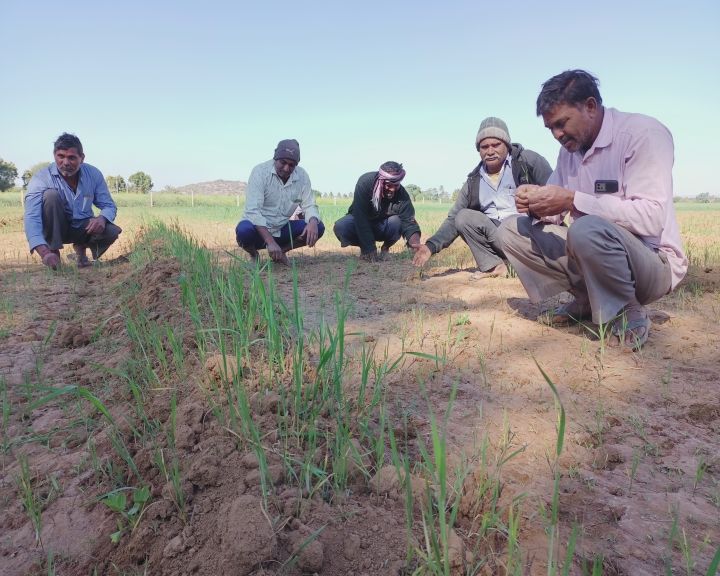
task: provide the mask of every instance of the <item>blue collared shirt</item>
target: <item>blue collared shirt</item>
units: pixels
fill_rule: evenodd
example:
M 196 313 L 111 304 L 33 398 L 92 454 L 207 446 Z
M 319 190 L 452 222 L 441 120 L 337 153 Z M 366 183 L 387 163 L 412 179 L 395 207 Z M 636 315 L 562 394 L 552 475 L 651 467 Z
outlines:
M 479 198 L 481 210 L 489 218 L 502 221 L 509 216 L 517 213 L 515 202 L 515 189 L 516 187 L 512 173 L 511 158 L 509 153 L 501 169 L 500 178 L 496 186 L 491 180 L 483 164 L 480 169 Z
M 82 227 L 82 222 L 94 216 L 93 205 L 100 209 L 100 214 L 110 222 L 115 220 L 117 209 L 108 189 L 102 173 L 96 168 L 88 164 L 83 163 L 80 167 L 77 190 L 73 191 L 59 172 L 54 162 L 46 168 L 35 174 L 29 183 L 25 198 L 25 206 L 24 225 L 26 235 L 31 251 L 40 245 L 47 243 L 43 233 L 42 211 L 43 195 L 44 191 L 49 188 L 54 188 L 64 195 L 66 201 L 65 208 L 67 216 L 71 221 L 71 226 L 77 228 Z

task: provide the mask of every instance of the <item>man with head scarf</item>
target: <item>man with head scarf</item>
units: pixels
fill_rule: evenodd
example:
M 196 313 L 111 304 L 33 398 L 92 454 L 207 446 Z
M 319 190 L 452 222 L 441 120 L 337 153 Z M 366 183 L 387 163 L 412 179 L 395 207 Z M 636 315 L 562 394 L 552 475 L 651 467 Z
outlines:
M 287 139 L 279 142 L 272 159 L 256 166 L 252 171 L 247 185 L 245 212 L 242 219 L 236 227 L 236 241 L 254 259 L 258 259 L 258 250 L 266 248 L 271 259 L 275 262 L 289 264 L 285 252 L 303 246 L 313 247 L 324 231 L 307 172 L 299 166 L 300 152 L 297 140 Z M 292 218 L 298 208 L 307 219 Z
M 415 219 L 415 212 L 409 195 L 401 183 L 405 175 L 402 165 L 396 162 L 388 161 L 381 165 L 379 171 L 364 173 L 356 184 L 353 201 L 346 215 L 334 223 L 334 232 L 343 247 L 350 245 L 360 246 L 362 259 L 369 260 L 383 259 L 402 235 L 410 248 L 417 249 L 420 241 L 420 228 Z M 382 242 L 380 252 L 377 251 L 376 242 Z
M 477 271 L 471 279 L 506 276 L 505 255 L 499 242 L 498 227 L 502 220 L 517 213 L 514 200 L 514 192 L 517 186 L 524 184 L 545 184 L 552 171 L 544 157 L 511 141 L 507 126 L 503 120 L 495 117 L 488 117 L 482 121 L 475 140 L 475 146 L 480 156 L 480 162 L 469 175 L 446 219 L 436 233 L 427 240 L 416 252 L 413 262 L 416 266 L 423 266 L 432 255 L 449 246 L 459 236 L 467 243 L 477 264 Z

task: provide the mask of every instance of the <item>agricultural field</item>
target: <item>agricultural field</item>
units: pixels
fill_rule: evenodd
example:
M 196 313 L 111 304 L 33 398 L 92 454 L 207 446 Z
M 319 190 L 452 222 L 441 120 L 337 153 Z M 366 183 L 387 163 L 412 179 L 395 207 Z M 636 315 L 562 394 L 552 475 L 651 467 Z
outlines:
M 692 269 L 677 291 L 652 305 L 653 331 L 644 350 L 630 354 L 604 345 L 595 326 L 555 329 L 534 321 L 543 309 L 530 304 L 517 278 L 469 280 L 475 262 L 460 240 L 418 272 L 405 248 L 398 245 L 385 263 L 359 262 L 356 249 L 340 249 L 330 227 L 346 211 L 349 199 L 320 204 L 327 231 L 316 248 L 291 252 L 291 268 L 251 263 L 234 243 L 234 229 L 243 208 L 232 198 L 156 195 L 151 208 L 147 196 L 119 195 L 118 222 L 125 231 L 98 267 L 49 271 L 27 252 L 18 197 L 0 193 L 0 573 L 4 575 L 347 575 L 604 575 L 716 574 L 720 556 L 720 209 L 713 204 L 675 204 Z M 418 220 L 426 236 L 433 233 L 448 212 L 449 204 L 418 204 Z

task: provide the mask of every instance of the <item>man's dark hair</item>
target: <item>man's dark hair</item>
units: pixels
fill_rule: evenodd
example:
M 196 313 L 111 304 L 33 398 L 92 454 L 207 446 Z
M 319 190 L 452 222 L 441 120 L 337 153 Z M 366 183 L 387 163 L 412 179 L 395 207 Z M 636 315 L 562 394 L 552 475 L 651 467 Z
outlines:
M 567 70 L 547 80 L 543 85 L 536 104 L 536 115 L 541 116 L 549 112 L 556 106 L 562 104 L 577 106 L 583 103 L 590 97 L 594 97 L 599 106 L 603 104 L 598 87 L 599 82 L 597 78 L 583 70 Z
M 54 144 L 54 152 L 61 150 L 67 150 L 71 148 L 76 148 L 76 149 L 80 155 L 83 155 L 83 150 L 82 145 L 80 140 L 75 134 L 64 133 L 58 137 Z
M 395 174 L 399 173 L 403 171 L 403 167 L 400 163 L 393 161 L 387 161 L 380 166 L 380 169 L 386 172 L 390 173 Z

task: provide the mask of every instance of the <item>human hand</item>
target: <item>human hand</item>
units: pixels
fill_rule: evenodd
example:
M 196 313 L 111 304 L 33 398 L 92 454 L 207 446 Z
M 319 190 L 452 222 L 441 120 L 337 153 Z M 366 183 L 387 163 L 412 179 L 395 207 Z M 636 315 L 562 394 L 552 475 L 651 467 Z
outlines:
M 417 251 L 421 245 L 420 240 L 420 233 L 416 232 L 409 238 L 407 243 L 409 248 L 415 251 Z
M 106 224 L 106 219 L 101 215 L 96 217 L 90 218 L 86 227 L 86 232 L 90 235 L 103 234 Z
M 415 252 L 413 259 L 413 263 L 416 267 L 420 267 L 426 264 L 430 258 L 432 253 L 426 243 L 418 246 Z
M 267 244 L 267 250 L 270 257 L 274 262 L 287 264 L 287 258 L 281 247 L 274 240 Z
M 316 243 L 318 239 L 318 226 L 317 219 L 313 217 L 306 225 L 303 231 L 300 235 L 299 238 L 303 239 L 308 247 L 313 247 Z
M 556 185 L 548 185 L 539 187 L 528 196 L 528 212 L 537 217 L 553 216 L 564 213 L 572 208 L 574 199 L 574 191 L 568 190 Z
M 540 187 L 536 185 L 520 185 L 515 191 L 515 200 L 516 208 L 519 213 L 526 214 L 529 212 L 529 201 L 530 195 L 537 191 Z

